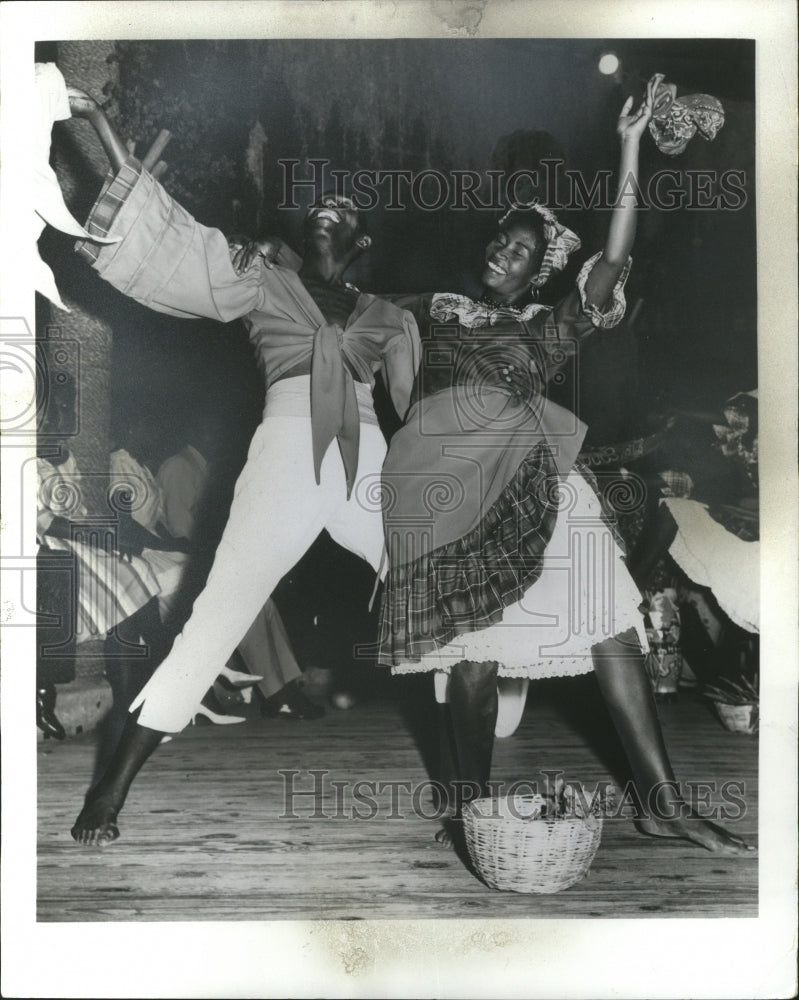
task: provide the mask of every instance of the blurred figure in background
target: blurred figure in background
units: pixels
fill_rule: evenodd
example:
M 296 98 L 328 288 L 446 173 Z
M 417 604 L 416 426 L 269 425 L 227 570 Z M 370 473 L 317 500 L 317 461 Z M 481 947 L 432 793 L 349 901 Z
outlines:
M 652 510 L 629 560 L 631 573 L 642 590 L 653 591 L 675 581 L 682 616 L 689 614 L 705 637 L 705 651 L 699 663 L 700 680 L 714 680 L 719 675 L 757 674 L 757 636 L 759 632 L 759 543 L 757 390 L 735 394 L 717 411 L 680 410 L 674 437 L 678 443 L 670 457 L 673 468 L 660 472 L 661 489 L 654 494 L 658 505 Z M 691 441 L 698 437 L 703 444 L 697 455 L 692 453 Z
M 156 665 L 157 658 L 166 654 L 156 598 L 161 587 L 141 552 L 138 526 L 122 513 L 111 527 L 107 516 L 93 519 L 83 502 L 82 475 L 63 433 L 75 406 L 75 381 L 68 380 L 52 386 L 39 431 L 37 466 L 39 483 L 37 513 L 38 560 L 37 693 L 37 723 L 44 733 L 61 739 L 66 735 L 55 713 L 55 683 L 68 683 L 75 678 L 74 652 L 77 644 L 105 636 L 106 675 L 114 693 L 115 705 L 124 700 L 120 688 L 135 682 L 141 687 Z

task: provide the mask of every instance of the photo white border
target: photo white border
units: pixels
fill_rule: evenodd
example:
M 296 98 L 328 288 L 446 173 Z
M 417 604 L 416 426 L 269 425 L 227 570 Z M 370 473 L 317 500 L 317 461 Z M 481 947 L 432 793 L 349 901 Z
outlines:
M 14 235 L 29 231 L 29 203 L 18 195 L 30 175 L 25 122 L 25 97 L 33 83 L 33 40 L 153 38 L 363 37 L 754 38 L 757 42 L 757 204 L 762 572 L 762 695 L 760 743 L 760 917 L 749 919 L 426 921 L 172 923 L 36 924 L 36 750 L 30 715 L 16 710 L 32 702 L 32 629 L 3 630 L 2 721 L 4 732 L 2 894 L 4 996 L 301 997 L 774 997 L 791 996 L 795 987 L 796 855 L 797 534 L 796 419 L 797 408 L 796 183 L 796 11 L 790 1 L 750 2 L 655 0 L 575 0 L 555 2 L 412 0 L 357 2 L 350 0 L 231 0 L 227 2 L 3 3 L 0 7 L 0 64 L 2 176 L 0 180 L 0 318 L 26 317 L 34 330 L 31 266 Z M 9 475 L 3 483 L 3 543 L 15 544 L 13 519 L 19 505 L 18 486 Z M 476 32 L 454 28 L 445 21 L 459 5 L 480 14 Z M 360 948 L 369 958 L 348 973 L 347 957 Z M 15 607 L 3 605 L 4 620 L 14 619 Z

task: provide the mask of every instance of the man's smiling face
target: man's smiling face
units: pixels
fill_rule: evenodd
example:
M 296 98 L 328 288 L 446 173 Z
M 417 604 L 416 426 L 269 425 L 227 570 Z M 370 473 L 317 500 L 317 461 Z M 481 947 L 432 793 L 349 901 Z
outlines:
M 352 251 L 357 243 L 364 250 L 369 244 L 369 239 L 362 229 L 360 212 L 350 197 L 326 192 L 310 206 L 304 224 L 305 240 L 320 247 L 325 244 L 339 257 Z

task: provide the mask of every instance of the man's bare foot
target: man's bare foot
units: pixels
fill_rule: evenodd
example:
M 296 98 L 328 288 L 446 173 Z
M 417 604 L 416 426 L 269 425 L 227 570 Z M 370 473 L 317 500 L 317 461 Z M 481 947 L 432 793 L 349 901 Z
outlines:
M 636 825 L 641 832 L 651 836 L 686 839 L 712 852 L 730 855 L 742 855 L 756 853 L 756 848 L 746 843 L 743 839 L 728 832 L 718 825 L 702 819 L 695 815 L 690 815 L 686 818 L 677 818 L 672 820 L 658 819 L 650 817 L 636 821 Z
M 88 799 L 85 804 L 71 830 L 72 837 L 79 843 L 102 847 L 118 839 L 120 833 L 117 822 L 118 807 L 101 797 L 92 800 Z

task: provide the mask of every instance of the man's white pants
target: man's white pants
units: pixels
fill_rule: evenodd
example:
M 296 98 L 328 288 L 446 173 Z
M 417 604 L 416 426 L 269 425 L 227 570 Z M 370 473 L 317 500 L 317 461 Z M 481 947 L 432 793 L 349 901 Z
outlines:
M 264 418 L 252 440 L 246 463 L 236 485 L 233 503 L 206 585 L 194 604 L 192 614 L 172 650 L 131 705 L 131 712 L 141 706 L 138 724 L 162 732 L 176 733 L 187 725 L 208 689 L 283 576 L 293 567 L 324 528 L 337 543 L 368 561 L 378 572 L 384 547 L 381 511 L 377 494 L 386 445 L 373 413 L 369 387 L 356 383 L 361 417 L 359 464 L 351 499 L 347 500 L 345 473 L 337 442 L 333 441 L 322 462 L 319 486 L 314 479 L 311 435 L 309 377 L 282 380 L 269 390 Z

